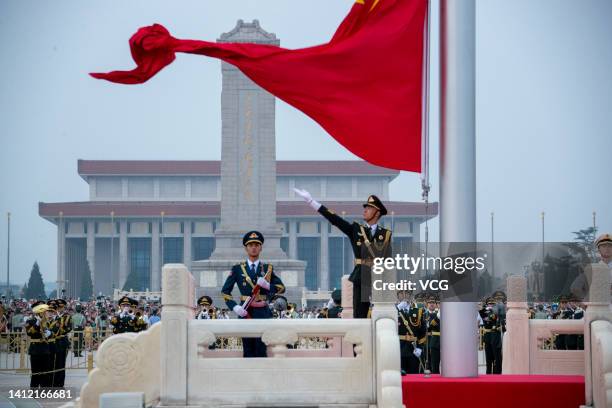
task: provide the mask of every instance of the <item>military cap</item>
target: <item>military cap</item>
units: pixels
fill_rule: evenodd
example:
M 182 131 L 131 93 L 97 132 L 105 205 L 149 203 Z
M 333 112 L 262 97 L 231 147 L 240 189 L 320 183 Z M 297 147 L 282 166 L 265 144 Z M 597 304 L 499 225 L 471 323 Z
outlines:
M 380 200 L 376 195 L 370 195 L 367 200 L 367 202 L 363 204 L 363 207 L 369 206 L 374 208 L 380 211 L 380 215 L 383 216 L 387 214 L 387 210 Z
M 243 240 L 243 246 L 247 246 L 250 243 L 255 242 L 263 245 L 264 241 L 264 237 L 263 236 L 260 232 L 256 231 L 249 231 L 244 235 Z
M 136 307 L 140 306 L 139 305 L 139 301 L 135 299 L 131 298 L 129 298 L 131 306 Z
M 603 244 L 608 243 L 608 244 L 612 244 L 612 235 L 607 233 L 599 236 L 595 241 L 595 246 L 598 247 Z
M 64 307 L 68 304 L 67 303 L 64 299 L 58 298 L 60 299 L 55 299 L 56 305 L 59 307 Z
M 332 292 L 331 297 L 334 303 L 339 304 L 341 303 L 341 291 L 340 289 L 336 289 Z
M 49 306 L 49 309 L 55 311 L 57 307 L 57 303 L 56 300 L 52 299 L 47 301 L 47 305 Z
M 197 300 L 198 305 L 205 306 L 211 306 L 213 303 L 212 299 L 208 296 L 202 296 Z
M 507 298 L 505 293 L 503 291 L 499 290 L 497 291 L 495 291 L 492 295 L 493 298 L 497 300 L 506 301 Z
M 274 310 L 280 311 L 284 311 L 288 309 L 288 301 L 286 297 L 282 295 L 277 294 L 273 296 L 272 301 L 273 306 Z
M 427 298 L 427 302 L 431 303 L 435 303 L 439 302 L 439 296 L 435 294 L 430 294 Z
M 129 306 L 133 304 L 132 301 L 132 299 L 127 296 L 122 296 L 124 297 L 120 298 L 119 302 L 118 302 L 120 306 Z

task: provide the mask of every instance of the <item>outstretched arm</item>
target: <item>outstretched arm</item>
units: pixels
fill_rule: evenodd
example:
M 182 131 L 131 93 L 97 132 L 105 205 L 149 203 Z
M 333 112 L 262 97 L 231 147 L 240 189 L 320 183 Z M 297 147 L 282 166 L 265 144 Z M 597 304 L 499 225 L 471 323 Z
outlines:
M 294 188 L 294 191 L 304 199 L 314 210 L 318 212 L 326 218 L 330 223 L 338 228 L 345 234 L 350 236 L 352 231 L 351 224 L 335 213 L 312 198 L 311 194 L 307 191 Z

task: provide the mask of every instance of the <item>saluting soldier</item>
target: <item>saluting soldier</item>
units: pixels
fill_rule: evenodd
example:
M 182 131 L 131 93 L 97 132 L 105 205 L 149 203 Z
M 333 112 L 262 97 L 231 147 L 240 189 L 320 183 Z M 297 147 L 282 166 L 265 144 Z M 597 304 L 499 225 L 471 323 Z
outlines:
M 356 222 L 350 223 L 312 198 L 311 194 L 307 191 L 294 188 L 295 192 L 303 198 L 312 208 L 323 216 L 333 225 L 342 231 L 350 239 L 355 259 L 355 266 L 348 279 L 353 283 L 353 310 L 354 318 L 367 318 L 370 306 L 371 284 L 371 268 L 373 264 L 373 259 L 379 257 L 392 257 L 391 240 L 391 231 L 378 225 L 380 218 L 387 214 L 387 210 L 378 197 L 371 194 L 363 205 L 363 219 L 366 224 L 360 224 Z
M 211 297 L 206 295 L 200 297 L 197 302 L 199 307 L 199 310 L 195 318 L 198 319 L 216 319 L 215 315 L 214 310 L 211 306 L 212 306 L 213 302 Z
M 67 303 L 64 299 L 56 299 L 49 302 L 50 308 L 52 304 L 56 311 L 56 315 L 50 323 L 50 328 L 52 335 L 49 340 L 50 344 L 50 350 L 53 355 L 52 359 L 53 363 L 52 386 L 62 388 L 64 387 L 65 379 L 65 366 L 68 350 L 70 346 L 69 336 L 72 329 L 72 325 L 71 316 L 64 310 Z
M 49 317 L 46 315 L 50 307 L 42 301 L 38 301 L 32 304 L 32 308 L 33 316 L 25 322 L 25 327 L 26 333 L 30 339 L 28 351 L 30 358 L 31 375 L 30 388 L 41 387 L 47 387 L 51 386 L 50 377 L 48 373 L 52 369 L 48 339 L 52 334 L 48 326 Z
M 437 297 L 433 295 L 427 300 L 427 359 L 429 368 L 431 373 L 436 374 L 440 374 L 440 318 L 439 311 L 437 307 Z
M 401 369 L 403 374 L 418 374 L 422 363 L 421 357 L 427 338 L 426 318 L 424 314 L 424 309 L 419 307 L 415 304 L 411 305 L 405 302 L 398 304 L 398 334 L 400 339 Z
M 261 262 L 259 258 L 264 240 L 263 235 L 257 231 L 251 231 L 243 236 L 243 243 L 248 259 L 244 262 L 233 266 L 222 288 L 222 295 L 228 307 L 241 318 L 267 319 L 273 316 L 268 304 L 276 294 L 284 293 L 285 287 L 279 277 L 274 273 L 272 265 Z M 260 338 L 243 338 L 243 357 L 267 357 L 267 348 Z M 259 293 L 246 310 L 232 298 L 232 290 L 236 284 L 241 294 L 240 301 L 244 302 L 251 296 L 256 285 L 260 287 Z

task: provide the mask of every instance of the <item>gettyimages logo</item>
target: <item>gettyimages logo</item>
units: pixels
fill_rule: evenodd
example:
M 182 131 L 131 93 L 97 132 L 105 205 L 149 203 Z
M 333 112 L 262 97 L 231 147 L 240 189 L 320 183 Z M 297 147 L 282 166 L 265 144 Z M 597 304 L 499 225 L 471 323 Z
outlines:
M 483 271 L 485 267 L 486 254 L 478 257 L 462 256 L 453 257 L 451 256 L 441 257 L 437 256 L 433 257 L 422 254 L 418 257 L 413 257 L 406 254 L 401 255 L 399 254 L 394 257 L 383 258 L 381 257 L 374 259 L 372 271 L 378 275 L 382 274 L 387 270 L 394 269 L 400 271 L 405 271 L 413 275 L 420 271 L 429 270 L 448 271 L 452 271 L 458 274 L 474 271 Z

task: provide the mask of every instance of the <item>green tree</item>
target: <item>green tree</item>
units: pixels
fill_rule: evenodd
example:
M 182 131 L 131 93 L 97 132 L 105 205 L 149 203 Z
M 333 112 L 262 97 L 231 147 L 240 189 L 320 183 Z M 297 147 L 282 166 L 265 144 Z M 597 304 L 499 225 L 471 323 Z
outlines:
M 597 230 L 596 228 L 591 226 L 585 229 L 582 229 L 578 231 L 572 232 L 575 236 L 573 246 L 578 249 L 583 251 L 590 260 L 590 262 L 597 262 L 597 252 L 594 246 L 594 242 L 596 238 Z
M 27 284 L 27 291 L 25 297 L 29 299 L 37 299 L 41 300 L 47 298 L 44 288 L 44 285 L 41 273 L 37 262 L 35 262 L 32 268 L 29 280 Z
M 86 266 L 82 273 L 79 297 L 83 300 L 89 300 L 93 293 L 93 286 L 91 278 L 91 270 L 88 262 L 87 261 Z

